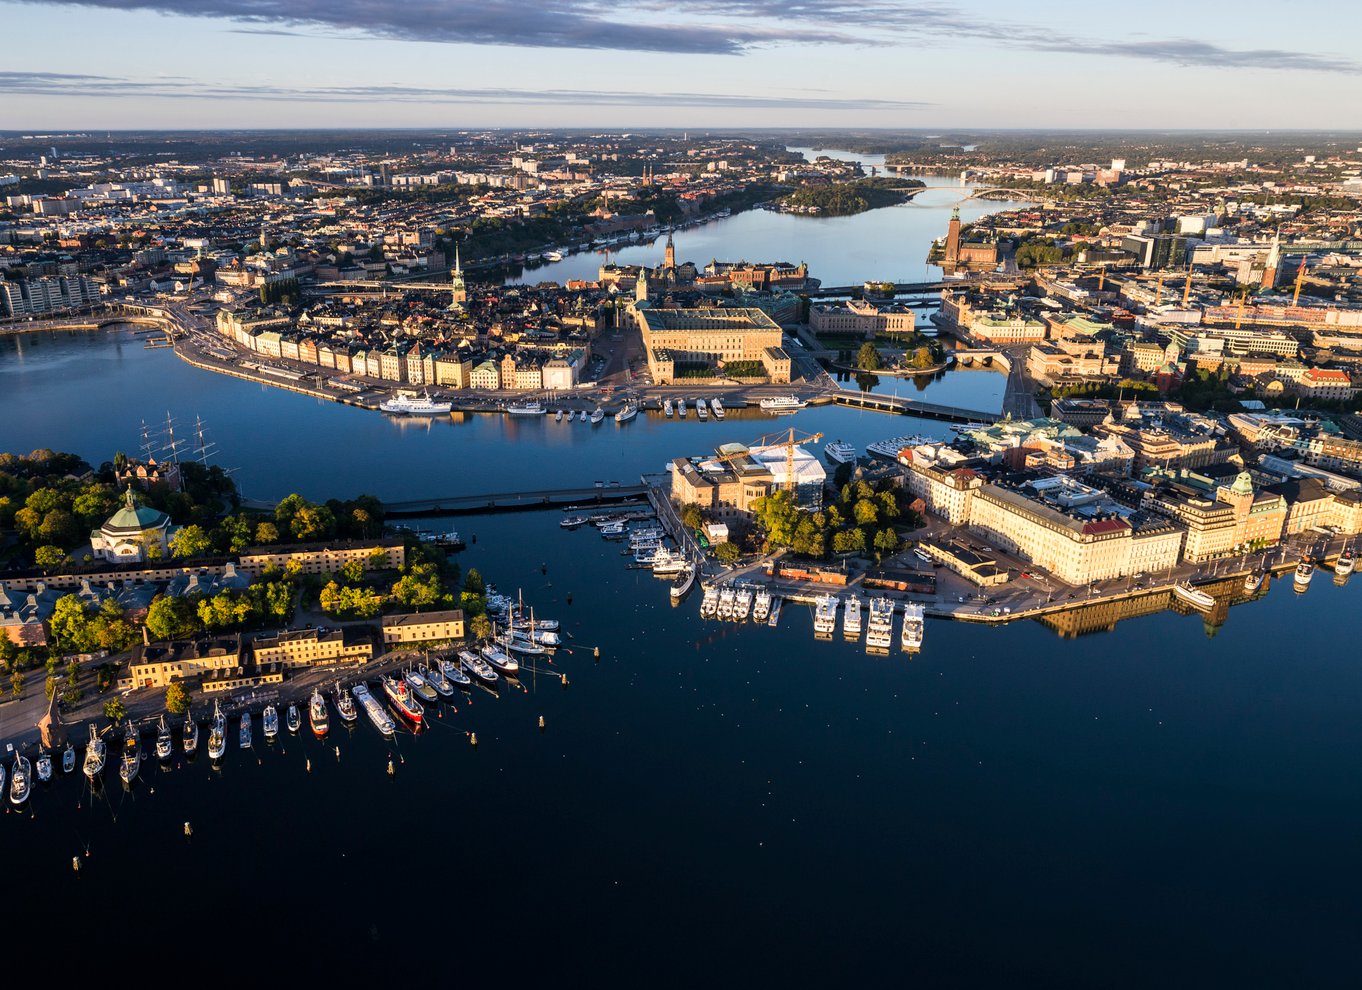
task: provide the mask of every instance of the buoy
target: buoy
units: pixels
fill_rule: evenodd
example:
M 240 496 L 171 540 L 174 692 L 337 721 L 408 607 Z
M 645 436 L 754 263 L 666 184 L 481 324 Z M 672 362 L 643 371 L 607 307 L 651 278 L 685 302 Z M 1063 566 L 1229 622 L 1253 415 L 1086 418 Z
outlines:
M 598 646 L 594 648 L 594 657 L 599 658 L 601 654 Z
M 478 743 L 476 732 L 471 732 L 469 735 L 470 744 L 476 748 Z
M 340 751 L 339 746 L 335 746 L 335 754 L 337 761 L 340 757 Z
M 541 562 L 541 573 L 546 575 L 547 571 L 547 562 Z
M 569 606 L 572 605 L 573 598 L 570 592 L 566 596 L 566 602 Z
M 561 683 L 564 688 L 568 687 L 569 681 L 567 676 L 565 672 L 561 676 Z
M 81 868 L 81 864 L 79 856 L 73 856 L 72 863 L 73 871 L 79 872 Z
M 312 765 L 309 757 L 306 762 L 306 770 L 310 773 L 312 769 Z
M 389 776 L 395 776 L 395 767 L 392 759 L 389 758 L 387 766 L 387 772 Z
M 544 716 L 540 715 L 538 721 L 538 726 L 541 731 L 545 729 L 546 725 Z
M 183 826 L 184 834 L 187 836 L 192 836 L 193 832 L 192 824 L 188 821 L 186 821 Z

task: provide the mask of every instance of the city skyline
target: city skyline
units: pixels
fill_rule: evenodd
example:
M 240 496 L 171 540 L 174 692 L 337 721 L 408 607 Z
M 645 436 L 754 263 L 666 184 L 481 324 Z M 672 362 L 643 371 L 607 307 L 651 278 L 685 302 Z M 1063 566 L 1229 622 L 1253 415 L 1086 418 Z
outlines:
M 323 5 L 217 0 L 173 6 L 154 0 L 46 0 L 0 5 L 15 37 L 63 37 L 56 62 L 49 45 L 16 50 L 0 77 L 6 128 L 370 127 L 818 127 L 1329 128 L 1341 126 L 1335 108 L 1362 94 L 1362 62 L 1318 40 L 1312 23 L 1274 19 L 1275 8 L 1259 2 L 1191 9 L 1162 0 L 1144 6 L 1139 19 L 1068 2 L 1037 4 L 1024 13 L 993 0 L 958 5 L 882 2 L 860 7 L 833 0 L 779 6 L 759 0 L 693 4 L 682 11 L 647 3 L 618 9 L 588 0 L 559 0 L 533 9 L 515 3 L 465 4 L 429 0 L 386 9 L 351 0 Z M 1334 13 L 1337 39 L 1362 26 L 1362 13 Z

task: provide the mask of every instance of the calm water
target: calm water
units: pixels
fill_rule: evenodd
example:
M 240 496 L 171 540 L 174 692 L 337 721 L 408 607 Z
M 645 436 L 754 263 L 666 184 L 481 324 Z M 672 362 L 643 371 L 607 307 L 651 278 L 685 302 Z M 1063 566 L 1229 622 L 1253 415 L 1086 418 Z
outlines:
M 386 744 L 364 723 L 321 744 L 296 738 L 243 754 L 234 745 L 220 774 L 203 761 L 147 774 L 129 795 L 110 771 L 104 795 L 92 799 L 70 778 L 39 788 L 28 814 L 6 812 L 7 887 L 53 940 L 79 940 L 61 966 L 196 974 L 211 966 L 249 982 L 311 967 L 316 975 L 591 985 L 939 983 L 976 986 L 1353 985 L 1352 941 L 1359 924 L 1362 676 L 1350 617 L 1357 591 L 1318 578 L 1305 596 L 1279 585 L 1208 639 L 1200 619 L 1168 613 L 1122 623 L 1115 633 L 1064 641 L 1037 623 L 991 628 L 930 621 L 922 655 L 872 659 L 854 645 L 815 642 L 807 609 L 788 609 L 779 629 L 699 623 L 696 599 L 670 609 L 665 584 L 624 568 L 617 549 L 588 532 L 563 533 L 557 512 L 457 519 L 474 543 L 461 559 L 563 621 L 582 648 L 556 661 L 572 685 L 526 674 L 523 690 L 471 694 L 421 736 Z M 790 419 L 731 417 L 724 424 L 639 418 L 624 428 L 475 417 L 464 423 L 410 424 L 194 370 L 124 334 L 0 339 L 0 449 L 67 448 L 97 462 L 136 448 L 140 420 L 203 418 L 248 495 L 415 497 L 632 479 L 672 457 L 791 425 L 862 444 L 899 432 L 944 433 L 944 426 L 840 409 L 809 409 Z M 1002 376 L 962 370 L 926 386 L 930 399 L 996 409 Z M 858 218 L 866 225 L 909 210 L 881 210 Z

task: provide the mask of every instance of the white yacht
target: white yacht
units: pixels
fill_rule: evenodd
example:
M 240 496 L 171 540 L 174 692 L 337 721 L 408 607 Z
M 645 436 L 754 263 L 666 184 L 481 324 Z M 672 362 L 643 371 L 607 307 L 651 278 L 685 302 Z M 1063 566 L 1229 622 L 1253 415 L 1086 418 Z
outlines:
M 159 721 L 155 747 L 157 758 L 163 761 L 169 759 L 173 754 L 173 737 L 168 723 L 163 713 Z
M 655 554 L 651 561 L 651 565 L 654 575 L 661 576 L 673 576 L 678 575 L 684 571 L 688 565 L 688 559 L 683 551 L 679 550 L 671 551 L 661 547 Z
M 1337 559 L 1334 566 L 1334 574 L 1341 576 L 1346 576 L 1352 573 L 1354 569 L 1356 560 L 1354 552 L 1351 547 L 1345 547 Z
M 87 744 L 83 768 L 83 772 L 88 779 L 93 782 L 97 780 L 104 769 L 106 757 L 106 744 L 99 734 L 93 722 L 89 724 L 89 740 Z
M 507 404 L 506 411 L 509 415 L 516 416 L 540 416 L 545 414 L 546 410 L 544 406 L 537 400 L 529 400 L 531 401 L 518 402 Z
M 406 390 L 399 390 L 390 398 L 380 402 L 379 407 L 382 412 L 403 415 L 447 415 L 452 409 L 452 402 L 432 400 L 429 396 Z
M 1199 610 L 1207 611 L 1215 607 L 1215 598 L 1208 593 L 1195 587 L 1188 582 L 1180 582 L 1174 586 L 1174 593 L 1177 598 Z
M 748 617 L 751 609 L 753 598 L 753 592 L 748 588 L 740 588 L 735 595 L 734 610 L 734 616 L 735 621 L 745 621 Z
M 867 649 L 888 650 L 892 643 L 892 632 L 894 605 L 892 600 L 885 598 L 871 598 L 869 606 L 869 616 L 867 625 L 866 640 Z
M 928 438 L 919 435 L 896 436 L 867 445 L 867 453 L 873 456 L 896 461 L 900 452 L 905 448 L 911 448 L 927 442 Z
M 901 636 L 901 643 L 904 651 L 915 651 L 921 648 L 924 635 L 924 609 L 922 605 L 915 603 L 906 603 L 904 607 L 904 618 Z
M 674 406 L 671 399 L 667 398 L 664 402 L 663 410 L 665 415 L 670 418 L 674 415 Z
M 703 596 L 700 608 L 700 614 L 702 618 L 714 618 L 717 614 L 719 598 L 719 589 L 713 586 L 704 589 Z
M 598 406 L 590 415 L 590 423 L 593 425 L 599 424 L 604 418 L 604 413 L 601 407 Z
M 772 597 L 766 587 L 758 588 L 754 598 L 753 609 L 753 620 L 757 622 L 765 622 L 769 617 L 772 601 Z
M 735 590 L 731 587 L 723 587 L 719 593 L 717 612 L 718 619 L 727 620 L 732 618 L 735 599 Z
M 614 419 L 617 424 L 621 424 L 630 421 L 637 415 L 638 407 L 636 403 L 632 400 L 626 400 L 625 404 L 615 415 Z
M 839 601 L 834 595 L 824 595 L 818 597 L 815 604 L 814 627 L 815 633 L 821 635 L 831 635 L 835 629 Z
M 855 595 L 851 595 L 846 598 L 845 603 L 843 626 L 844 636 L 849 639 L 858 639 L 862 631 L 862 621 L 861 600 Z
M 215 701 L 214 714 L 212 718 L 208 746 L 208 752 L 211 759 L 216 760 L 221 758 L 226 750 L 226 719 L 220 708 L 219 703 Z
M 856 448 L 847 442 L 840 440 L 835 440 L 824 446 L 824 453 L 830 461 L 840 464 L 853 462 L 856 458 Z
M 703 398 L 696 399 L 696 409 L 698 418 L 703 421 L 708 419 L 709 411 L 707 401 Z
M 13 765 L 11 774 L 10 797 L 11 803 L 17 806 L 27 801 L 30 795 L 32 782 L 30 762 L 26 756 L 16 755 Z
M 1314 568 L 1314 564 L 1307 556 L 1299 562 L 1295 571 L 1293 581 L 1293 587 L 1298 591 L 1303 591 L 1307 589 L 1313 576 Z
M 726 414 L 721 401 L 720 397 L 714 397 L 710 402 L 711 410 L 716 419 L 722 421 Z
M 808 406 L 806 402 L 792 394 L 785 396 L 763 398 L 759 403 L 761 410 L 777 414 L 796 412 Z
M 677 403 L 677 410 L 679 418 L 683 419 L 686 418 L 687 412 L 687 406 L 685 398 L 680 398 Z

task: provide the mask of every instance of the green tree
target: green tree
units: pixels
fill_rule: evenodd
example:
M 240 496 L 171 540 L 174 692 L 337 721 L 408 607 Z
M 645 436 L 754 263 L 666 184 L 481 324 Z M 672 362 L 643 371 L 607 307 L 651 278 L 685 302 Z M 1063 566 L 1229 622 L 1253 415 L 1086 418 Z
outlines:
M 712 549 L 712 553 L 716 560 L 727 565 L 731 565 L 737 561 L 741 555 L 739 547 L 731 542 L 726 541 L 716 544 Z
M 12 696 L 18 698 L 22 696 L 25 684 L 25 678 L 22 672 L 16 669 L 11 672 L 10 679 L 10 687 Z
M 351 559 L 341 566 L 339 575 L 342 580 L 349 584 L 356 584 L 363 580 L 365 572 L 364 562 L 357 559 Z
M 58 508 L 47 513 L 43 518 L 38 531 L 38 536 L 48 543 L 60 545 L 68 545 L 72 543 L 78 538 L 80 530 L 79 524 L 72 513 L 64 509 Z
M 172 556 L 178 558 L 194 557 L 209 553 L 212 549 L 212 541 L 208 533 L 202 526 L 191 524 L 181 528 L 170 541 L 169 546 Z
M 267 521 L 263 521 L 258 524 L 255 533 L 255 540 L 258 545 L 273 545 L 279 543 L 280 539 L 279 531 L 275 523 Z
M 60 548 L 49 543 L 38 547 L 34 553 L 34 559 L 37 566 L 45 568 L 60 565 L 65 559 L 67 554 Z
M 701 529 L 704 524 L 704 517 L 700 506 L 695 503 L 688 503 L 681 509 L 680 518 L 681 522 L 688 528 L 692 530 Z
M 165 693 L 165 704 L 168 711 L 172 714 L 177 716 L 186 714 L 189 710 L 191 705 L 191 698 L 188 691 L 179 681 L 169 684 Z
M 479 571 L 475 568 L 470 568 L 464 578 L 463 583 L 463 590 L 477 595 L 485 595 L 485 582 Z
M 836 532 L 833 538 L 833 550 L 838 553 L 859 552 L 864 551 L 865 547 L 864 535 L 862 530 L 853 528 Z
M 875 549 L 886 555 L 891 555 L 897 551 L 899 546 L 899 538 L 897 533 L 894 529 L 886 527 L 882 529 L 875 535 L 874 542 Z
M 290 531 L 299 541 L 320 540 L 333 535 L 335 528 L 335 517 L 328 507 L 308 504 L 299 508 L 290 521 Z
M 419 610 L 436 604 L 441 599 L 442 587 L 438 570 L 434 564 L 426 563 L 418 563 L 409 567 L 407 572 L 392 586 L 391 593 L 394 600 L 405 607 Z
M 867 341 L 859 348 L 857 359 L 857 368 L 868 371 L 875 371 L 883 368 L 883 362 L 880 353 L 872 342 Z
M 486 639 L 492 634 L 492 626 L 490 620 L 483 614 L 472 617 L 468 627 L 472 635 L 476 639 Z
M 486 612 L 486 604 L 483 596 L 470 591 L 463 591 L 460 596 L 460 607 L 464 611 L 466 618 L 470 618 L 482 615 Z
M 67 594 L 58 599 L 54 605 L 49 621 L 49 627 L 59 648 L 65 651 L 76 652 L 86 652 L 91 648 L 89 639 L 90 631 L 89 613 L 81 599 L 76 594 Z
M 124 721 L 128 716 L 128 709 L 122 700 L 118 698 L 112 698 L 105 702 L 103 709 L 103 714 L 110 723 L 116 725 Z
M 152 602 L 145 621 L 145 625 L 152 636 L 159 640 L 171 640 L 188 638 L 196 633 L 199 628 L 196 605 L 192 600 L 174 596 L 160 595 Z
M 878 519 L 878 510 L 876 502 L 871 498 L 860 498 L 853 507 L 853 515 L 857 525 L 867 525 L 875 523 Z

